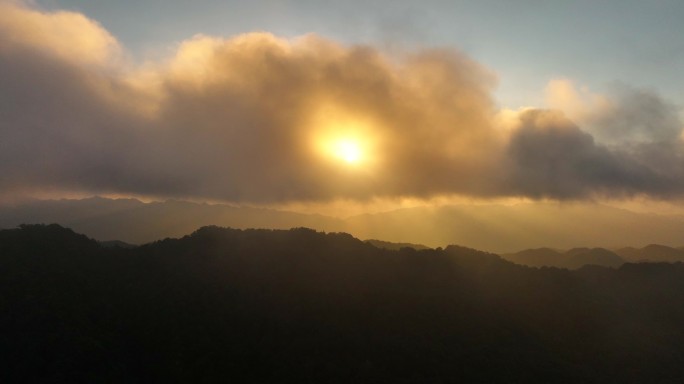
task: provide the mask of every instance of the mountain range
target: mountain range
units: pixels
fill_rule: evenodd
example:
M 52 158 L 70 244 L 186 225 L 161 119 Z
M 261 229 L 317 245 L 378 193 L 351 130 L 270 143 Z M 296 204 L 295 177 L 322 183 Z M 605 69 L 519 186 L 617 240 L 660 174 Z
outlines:
M 603 248 L 576 248 L 563 252 L 548 248 L 538 248 L 525 250 L 512 254 L 502 254 L 501 257 L 509 261 L 519 264 L 535 267 L 552 267 L 572 269 L 577 269 L 587 265 L 597 265 L 609 267 L 618 267 L 625 263 L 624 259 L 615 253 Z
M 534 248 L 571 249 L 578 247 L 604 248 L 615 252 L 626 260 L 634 260 L 629 250 L 617 251 L 626 247 L 640 248 L 649 244 L 660 244 L 670 247 L 682 246 L 683 241 L 684 217 L 677 215 L 660 215 L 639 213 L 599 204 L 579 203 L 544 203 L 508 205 L 495 204 L 479 205 L 451 205 L 405 208 L 377 213 L 356 215 L 342 218 L 315 214 L 306 214 L 273 209 L 180 201 L 171 201 L 145 203 L 134 199 L 112 199 L 97 197 L 79 200 L 35 200 L 22 203 L 0 205 L 0 228 L 12 228 L 25 223 L 59 223 L 98 240 L 118 240 L 133 244 L 141 244 L 167 237 L 179 237 L 202 226 L 215 225 L 237 228 L 260 228 L 287 229 L 295 227 L 308 227 L 323 231 L 346 232 L 363 239 L 379 239 L 387 242 L 421 244 L 432 248 L 455 244 L 502 254 L 507 254 Z
M 102 244 L 58 225 L 25 225 L 15 229 L 0 230 L 0 325 L 3 331 L 0 353 L 3 358 L 2 382 L 231 382 L 276 383 L 325 382 L 329 383 L 570 382 L 672 383 L 684 381 L 684 263 L 628 263 L 616 268 L 593 266 L 573 270 L 518 266 L 493 254 L 459 246 L 418 250 L 406 246 L 396 250 L 380 248 L 343 233 L 325 233 L 303 228 L 288 230 L 244 230 L 206 226 L 182 238 L 161 240 L 131 248 Z M 564 252 L 569 257 L 585 251 Z

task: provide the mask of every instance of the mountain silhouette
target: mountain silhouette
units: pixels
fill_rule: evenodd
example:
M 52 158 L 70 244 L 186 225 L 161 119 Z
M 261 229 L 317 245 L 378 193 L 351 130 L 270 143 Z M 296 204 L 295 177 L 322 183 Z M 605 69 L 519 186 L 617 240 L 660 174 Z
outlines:
M 620 256 L 613 252 L 604 248 L 573 248 L 565 253 L 568 260 L 567 263 L 567 267 L 571 269 L 576 269 L 588 265 L 596 265 L 610 267 L 619 267 L 626 262 Z
M 548 248 L 537 248 L 535 249 L 528 249 L 512 254 L 503 254 L 502 257 L 507 260 L 515 263 L 534 267 L 551 266 L 560 266 L 564 264 L 561 259 L 563 258 L 562 252 Z
M 206 226 L 185 237 L 156 241 L 133 248 L 109 247 L 57 225 L 25 225 L 19 228 L 0 231 L 0 278 L 3 369 L 0 373 L 1 382 L 238 382 L 271 383 L 295 382 L 424 383 L 467 382 L 681 382 L 684 377 L 684 304 L 684 266 L 680 264 L 627 263 L 618 268 L 584 267 L 574 271 L 552 268 L 531 268 L 510 263 L 493 254 L 458 246 L 421 250 L 405 247 L 398 250 L 381 249 L 344 233 L 324 233 L 304 228 L 285 230 L 244 230 Z
M 430 248 L 421 244 L 405 243 L 397 243 L 374 239 L 370 239 L 365 241 L 366 242 L 378 248 L 390 249 L 391 250 L 399 250 L 403 248 L 412 248 L 416 250 L 424 250 Z
M 552 267 L 572 269 L 578 269 L 586 265 L 595 265 L 609 267 L 618 267 L 626 262 L 618 254 L 603 248 L 575 248 L 565 251 L 565 252 L 548 248 L 538 248 L 536 249 L 530 249 L 511 254 L 503 254 L 502 257 L 507 260 L 515 263 L 535 267 Z
M 639 249 L 630 247 L 617 249 L 616 253 L 626 260 L 633 262 L 684 262 L 684 250 L 657 244 L 651 244 Z
M 131 244 L 141 244 L 167 237 L 180 237 L 202 226 L 218 224 L 239 228 L 264 228 L 287 229 L 294 227 L 314 227 L 324 231 L 342 227 L 339 220 L 319 215 L 308 215 L 262 208 L 238 207 L 225 204 L 211 204 L 172 200 L 146 203 L 133 199 L 112 199 L 97 197 L 78 200 L 36 200 L 17 205 L 0 206 L 0 228 L 12 228 L 23 223 L 51 223 L 58 222 L 101 241 L 121 241 Z
M 36 200 L 15 204 L 0 204 L 0 228 L 13 228 L 22 223 L 60 223 L 100 241 L 120 240 L 132 244 L 141 244 L 167 237 L 180 237 L 202 226 L 217 225 L 238 228 L 262 228 L 285 229 L 296 227 L 306 227 L 328 232 L 345 232 L 361 239 L 377 239 L 398 243 L 423 244 L 429 247 L 443 247 L 449 244 L 459 244 L 496 253 L 508 253 L 542 246 L 563 249 L 589 245 L 609 249 L 628 246 L 637 247 L 652 243 L 674 246 L 681 246 L 681 235 L 684 231 L 684 216 L 642 214 L 598 204 L 544 203 L 510 205 L 482 204 L 471 205 L 465 204 L 406 208 L 342 218 L 226 204 L 211 204 L 172 200 L 146 203 L 133 199 L 111 199 L 96 197 L 80 200 Z

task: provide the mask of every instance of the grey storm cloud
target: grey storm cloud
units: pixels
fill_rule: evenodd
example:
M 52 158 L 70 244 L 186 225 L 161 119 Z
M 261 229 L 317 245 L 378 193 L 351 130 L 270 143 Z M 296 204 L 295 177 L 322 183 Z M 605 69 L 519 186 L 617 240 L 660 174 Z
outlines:
M 180 44 L 168 60 L 140 65 L 131 64 L 116 39 L 94 21 L 72 12 L 46 13 L 17 2 L 0 2 L 0 190 L 22 192 L 47 190 L 205 198 L 247 202 L 324 201 L 338 198 L 361 199 L 404 196 L 421 197 L 455 194 L 486 197 L 509 196 L 580 198 L 595 195 L 682 195 L 682 162 L 681 124 L 671 106 L 653 94 L 628 89 L 612 111 L 595 120 L 604 124 L 606 135 L 627 135 L 633 139 L 608 146 L 555 111 L 529 110 L 516 113 L 511 129 L 501 128 L 491 95 L 497 79 L 490 71 L 457 51 L 431 49 L 391 57 L 370 46 L 347 46 L 313 35 L 284 40 L 262 32 L 225 39 L 197 36 Z M 347 140 L 353 141 L 362 157 L 358 164 L 347 164 L 335 154 L 336 146 Z

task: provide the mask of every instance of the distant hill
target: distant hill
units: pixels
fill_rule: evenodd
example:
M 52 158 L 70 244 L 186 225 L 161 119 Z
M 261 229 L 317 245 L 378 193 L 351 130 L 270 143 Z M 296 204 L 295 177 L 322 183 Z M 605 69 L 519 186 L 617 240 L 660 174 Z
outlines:
M 98 241 L 98 242 L 102 247 L 109 248 L 117 247 L 122 248 L 134 248 L 138 246 L 121 241 L 117 240 L 111 240 L 109 241 Z
M 511 254 L 502 254 L 501 257 L 514 263 L 533 267 L 550 266 L 558 266 L 562 264 L 563 254 L 556 250 L 548 248 L 538 248 L 536 249 L 529 249 Z
M 533 267 L 552 267 L 572 269 L 578 269 L 586 265 L 594 265 L 617 268 L 626 262 L 616 253 L 603 248 L 574 248 L 564 252 L 547 248 L 539 248 L 537 249 L 530 249 L 511 254 L 502 254 L 501 256 L 505 259 L 512 262 Z
M 604 248 L 575 248 L 566 252 L 565 255 L 567 259 L 567 268 L 576 269 L 586 265 L 596 265 L 617 268 L 624 264 L 625 260 L 615 253 Z
M 630 262 L 684 262 L 684 249 L 676 248 L 655 244 L 651 244 L 639 249 L 630 247 L 618 249 L 619 250 L 614 251 L 624 259 Z
M 412 248 L 417 250 L 421 250 L 430 249 L 429 247 L 419 244 L 407 243 L 397 243 L 385 241 L 374 239 L 365 240 L 365 242 L 377 247 L 391 250 L 399 250 L 403 248 Z
M 0 206 L 0 228 L 12 228 L 25 223 L 60 223 L 101 241 L 117 240 L 132 244 L 142 244 L 169 237 L 180 237 L 202 226 L 219 225 L 237 228 L 262 228 L 285 229 L 296 227 L 312 227 L 321 230 L 339 230 L 343 226 L 339 220 L 319 215 L 309 215 L 266 209 L 234 206 L 222 204 L 209 204 L 170 200 L 163 202 L 144 203 L 135 199 L 111 199 L 95 197 L 81 200 L 37 200 L 17 205 Z
M 653 243 L 680 247 L 684 230 L 684 217 L 643 214 L 598 204 L 560 203 L 543 203 L 508 205 L 489 204 L 418 207 L 340 218 L 242 206 L 174 201 L 144 203 L 134 199 L 109 199 L 96 197 L 82 200 L 36 200 L 14 205 L 0 205 L 0 228 L 12 228 L 25 223 L 60 223 L 101 241 L 119 240 L 131 244 L 142 244 L 166 237 L 180 237 L 202 226 L 215 225 L 246 229 L 251 228 L 287 229 L 297 227 L 307 227 L 330 232 L 346 232 L 363 239 L 376 239 L 397 243 L 420 244 L 430 247 L 443 247 L 449 244 L 458 244 L 497 253 L 510 253 L 517 250 L 544 247 L 564 249 L 587 245 L 609 249 L 628 246 L 637 247 Z
M 573 271 L 551 268 L 534 269 L 514 264 L 492 254 L 461 246 L 421 250 L 405 247 L 398 251 L 379 248 L 343 233 L 324 233 L 304 228 L 288 230 L 244 230 L 206 226 L 183 238 L 165 239 L 134 248 L 108 247 L 59 225 L 26 225 L 16 229 L 0 230 L 0 325 L 3 331 L 0 353 L 3 358 L 0 382 L 175 382 L 324 383 L 563 382 L 603 383 L 680 382 L 684 379 L 684 305 L 684 264 L 627 263 L 616 269 L 593 266 Z M 587 253 L 573 249 L 572 255 Z
M 497 253 L 509 253 L 524 249 L 545 247 L 557 249 L 566 249 L 587 245 L 609 249 L 628 246 L 641 246 L 652 243 L 674 246 L 682 246 L 684 229 L 684 217 L 676 215 L 658 215 L 633 212 L 604 205 L 587 203 L 552 203 L 536 202 L 531 204 L 503 205 L 496 204 L 448 205 L 436 207 L 418 207 L 350 217 L 345 220 L 347 231 L 363 238 L 374 238 L 389 241 L 418 243 L 435 247 L 450 244 L 460 244 Z

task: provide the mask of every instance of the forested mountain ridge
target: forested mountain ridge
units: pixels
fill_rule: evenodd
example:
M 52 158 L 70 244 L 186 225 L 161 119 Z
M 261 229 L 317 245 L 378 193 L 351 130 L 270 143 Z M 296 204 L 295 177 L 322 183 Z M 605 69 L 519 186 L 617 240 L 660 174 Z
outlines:
M 2 382 L 219 382 L 416 382 L 680 382 L 684 377 L 684 265 L 680 264 L 626 264 L 617 269 L 586 267 L 573 271 L 550 268 L 530 268 L 513 264 L 495 255 L 457 246 L 440 249 L 381 249 L 342 233 L 324 233 L 302 228 L 290 230 L 239 230 L 207 226 L 181 239 L 166 239 L 134 248 L 108 247 L 56 225 L 32 225 L 0 232 L 0 290 L 3 294 L 0 324 L 4 332 L 0 350 L 6 368 L 0 373 Z

